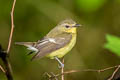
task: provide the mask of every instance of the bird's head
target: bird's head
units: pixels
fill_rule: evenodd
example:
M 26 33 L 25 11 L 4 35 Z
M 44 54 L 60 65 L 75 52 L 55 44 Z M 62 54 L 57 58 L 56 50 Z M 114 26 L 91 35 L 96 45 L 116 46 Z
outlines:
M 72 33 L 76 33 L 76 28 L 82 25 L 76 23 L 76 22 L 71 19 L 66 19 L 68 20 L 65 20 L 59 23 L 57 28 L 59 28 L 57 29 L 63 32 Z

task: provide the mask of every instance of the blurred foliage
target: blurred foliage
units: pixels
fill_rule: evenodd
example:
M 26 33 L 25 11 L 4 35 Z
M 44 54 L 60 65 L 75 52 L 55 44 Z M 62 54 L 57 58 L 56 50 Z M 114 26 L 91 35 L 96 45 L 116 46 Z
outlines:
M 77 22 L 83 25 L 83 27 L 79 28 L 78 29 L 78 33 L 76 46 L 65 56 L 65 70 L 78 69 L 78 70 L 87 69 L 99 69 L 108 67 L 120 64 L 120 58 L 107 49 L 104 48 L 104 44 L 106 43 L 106 39 L 105 35 L 107 34 L 111 34 L 119 37 L 120 35 L 120 0 L 17 0 L 16 2 L 14 18 L 15 22 L 15 29 L 12 43 L 10 59 L 12 66 L 13 71 L 15 80 L 46 80 L 43 74 L 46 72 L 50 72 L 59 73 L 58 65 L 56 61 L 45 58 L 31 62 L 30 60 L 32 56 L 33 55 L 27 56 L 26 54 L 30 52 L 25 48 L 26 47 L 14 45 L 15 42 L 28 41 L 36 41 L 42 38 L 43 37 L 53 28 L 61 21 L 67 18 L 71 18 Z M 5 50 L 7 47 L 10 30 L 10 12 L 13 0 L 0 0 L 0 43 L 3 47 Z M 100 74 L 95 73 L 97 72 L 80 72 L 67 75 L 65 75 L 65 80 L 103 80 L 110 76 L 113 70 L 109 70 Z M 0 70 L 0 80 L 6 80 L 6 79 L 4 75 Z M 112 36 L 106 36 L 111 39 L 110 40 L 110 47 L 111 45 L 111 40 Z M 2 63 L 0 59 L 0 63 L 2 66 Z
M 120 56 L 120 38 L 115 36 L 109 35 L 106 36 L 107 40 L 107 44 L 106 42 L 105 47 L 106 48 L 113 52 L 119 56 Z
M 107 0 L 76 0 L 77 4 L 80 9 L 82 9 L 82 11 L 89 12 L 87 13 L 92 12 L 93 12 L 97 10 L 103 6 L 106 1 Z

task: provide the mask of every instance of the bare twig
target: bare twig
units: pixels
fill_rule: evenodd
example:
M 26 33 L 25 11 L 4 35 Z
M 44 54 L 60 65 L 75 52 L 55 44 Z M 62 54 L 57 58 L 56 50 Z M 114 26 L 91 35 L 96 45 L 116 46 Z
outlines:
M 11 30 L 9 38 L 8 46 L 7 51 L 7 55 L 9 53 L 11 45 L 13 33 L 14 31 L 14 10 L 16 2 L 16 0 L 14 0 L 13 3 L 11 13 Z
M 112 69 L 118 67 L 120 65 L 115 65 L 117 66 L 114 66 L 106 68 L 99 70 L 99 72 L 104 72 L 104 71 Z
M 64 80 L 64 67 L 62 67 L 61 70 L 61 80 Z M 64 65 L 64 58 L 62 58 L 62 62 Z
M 51 73 L 53 76 L 55 80 L 59 80 L 58 79 L 54 73 L 52 71 Z
M 79 72 L 84 72 L 82 71 L 89 72 L 100 72 L 98 70 L 90 69 L 86 69 L 84 70 L 74 70 L 64 71 L 64 73 L 60 74 L 56 74 L 56 76 L 60 76 L 64 74 L 69 74 Z
M 120 68 L 120 65 L 117 66 L 117 67 L 112 74 L 112 76 L 107 80 L 112 80 L 113 78 Z
M 0 64 L 0 68 L 3 73 L 5 73 L 6 72 Z
M 116 66 L 109 67 L 102 69 L 92 69 L 78 70 L 74 70 L 64 71 L 64 67 L 62 70 L 61 68 L 61 72 L 62 73 L 58 74 L 54 75 L 56 74 L 52 75 L 49 74 L 50 78 L 51 79 L 55 79 L 60 76 L 61 76 L 61 80 L 63 79 L 64 80 L 64 74 L 69 74 L 79 72 L 98 72 L 98 73 L 102 72 L 116 68 L 113 73 L 112 76 L 107 80 L 112 80 L 113 78 L 120 68 L 120 65 L 116 65 Z M 62 62 L 64 63 L 64 58 Z M 62 77 L 62 75 L 63 75 L 63 76 Z
M 52 72 L 48 73 L 46 72 L 43 74 L 47 76 L 49 80 L 54 80 L 52 79 L 57 80 L 58 80 L 57 76 Z
M 0 58 L 1 58 L 5 68 L 4 67 L 5 74 L 8 80 L 13 80 L 11 68 L 10 63 L 8 58 L 9 58 L 7 55 L 6 51 L 3 50 L 1 46 L 0 48 Z
M 13 80 L 12 71 L 10 62 L 7 56 L 7 55 L 5 57 L 5 59 L 3 56 L 2 60 L 5 66 L 5 70 L 6 70 L 5 74 L 7 78 L 7 80 Z M 6 53 L 4 53 L 6 54 L 8 54 Z
M 8 43 L 8 47 L 5 53 L 4 49 L 3 51 L 1 47 L 0 56 L 0 57 L 2 60 L 5 67 L 5 70 L 4 71 L 7 78 L 7 80 L 13 80 L 12 72 L 11 65 L 9 59 L 9 55 L 8 55 L 10 50 L 12 38 L 14 30 L 14 11 L 16 0 L 14 0 L 12 5 L 11 16 L 11 30 Z M 3 70 L 2 67 L 1 70 Z
M 109 68 L 100 69 L 94 70 L 96 69 L 90 69 L 80 70 L 76 70 L 64 71 L 64 72 L 60 74 L 56 74 L 57 77 L 62 75 L 63 74 L 67 74 L 79 72 L 99 72 L 97 73 L 103 72 L 107 70 L 108 70 L 112 69 L 117 68 L 117 70 L 115 70 L 112 76 L 114 77 L 114 75 L 118 70 L 120 67 L 120 65 L 115 65 L 117 66 L 107 67 Z M 118 67 L 119 67 L 119 68 L 118 69 Z

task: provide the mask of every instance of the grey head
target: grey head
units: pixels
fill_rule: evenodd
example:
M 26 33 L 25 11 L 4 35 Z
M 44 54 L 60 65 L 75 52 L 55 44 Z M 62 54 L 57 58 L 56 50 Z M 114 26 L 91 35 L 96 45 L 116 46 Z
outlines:
M 74 20 L 70 19 L 66 19 L 62 21 L 56 26 L 58 27 L 62 27 L 60 26 L 68 28 L 77 27 L 81 26 L 81 25 L 76 23 Z

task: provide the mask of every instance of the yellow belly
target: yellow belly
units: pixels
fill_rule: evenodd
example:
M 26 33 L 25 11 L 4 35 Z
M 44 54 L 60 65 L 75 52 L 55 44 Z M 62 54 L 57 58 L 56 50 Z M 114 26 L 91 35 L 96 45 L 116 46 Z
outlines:
M 64 47 L 57 50 L 47 55 L 47 57 L 51 58 L 49 59 L 54 59 L 55 55 L 56 56 L 59 58 L 61 58 L 71 50 L 74 46 L 76 42 L 76 34 L 72 34 L 72 39 L 69 44 L 68 44 Z

